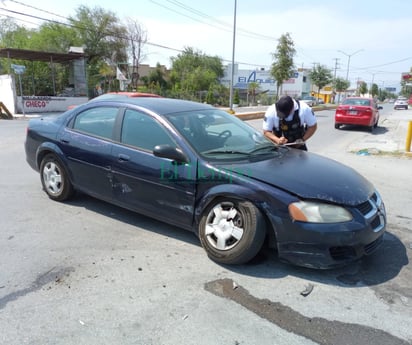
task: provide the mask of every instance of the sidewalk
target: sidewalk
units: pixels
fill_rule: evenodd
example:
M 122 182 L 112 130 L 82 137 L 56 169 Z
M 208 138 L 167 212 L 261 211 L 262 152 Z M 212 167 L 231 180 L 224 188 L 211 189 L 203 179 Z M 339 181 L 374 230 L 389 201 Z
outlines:
M 403 111 L 401 113 L 396 112 L 380 118 L 379 126 L 374 130 L 374 135 L 365 136 L 364 139 L 357 142 L 352 143 L 349 148 L 349 151 L 364 155 L 373 154 L 383 154 L 404 155 L 412 158 L 411 146 L 407 152 L 406 148 L 407 134 L 410 120 L 412 122 L 412 110 L 408 111 Z

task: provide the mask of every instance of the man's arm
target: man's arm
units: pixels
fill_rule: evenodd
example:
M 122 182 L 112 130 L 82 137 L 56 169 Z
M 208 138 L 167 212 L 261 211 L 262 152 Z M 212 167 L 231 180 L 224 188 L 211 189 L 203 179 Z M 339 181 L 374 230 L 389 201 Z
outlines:
M 302 139 L 306 142 L 309 138 L 313 136 L 317 129 L 317 123 L 313 124 L 315 125 L 309 126 L 307 128 L 305 134 L 304 134 Z
M 287 143 L 287 139 L 284 137 L 283 136 L 281 137 L 276 136 L 273 132 L 268 130 L 264 130 L 263 132 L 264 136 L 271 140 L 272 141 L 276 144 L 281 145 Z

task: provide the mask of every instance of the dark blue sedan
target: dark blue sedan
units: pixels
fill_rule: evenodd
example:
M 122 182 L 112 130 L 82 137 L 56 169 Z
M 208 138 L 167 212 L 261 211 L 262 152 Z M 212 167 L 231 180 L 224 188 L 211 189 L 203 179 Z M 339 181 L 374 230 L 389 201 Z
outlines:
M 222 264 L 241 264 L 250 261 L 265 246 L 276 250 L 280 259 L 297 265 L 320 268 L 341 266 L 374 252 L 382 242 L 386 220 L 384 204 L 374 186 L 354 170 L 337 162 L 309 152 L 275 145 L 246 123 L 225 111 L 205 104 L 168 98 L 134 97 L 126 95 L 104 95 L 55 117 L 49 116 L 30 120 L 25 145 L 27 161 L 32 168 L 39 172 L 43 188 L 50 198 L 57 201 L 65 201 L 78 191 L 194 232 L 211 259 Z

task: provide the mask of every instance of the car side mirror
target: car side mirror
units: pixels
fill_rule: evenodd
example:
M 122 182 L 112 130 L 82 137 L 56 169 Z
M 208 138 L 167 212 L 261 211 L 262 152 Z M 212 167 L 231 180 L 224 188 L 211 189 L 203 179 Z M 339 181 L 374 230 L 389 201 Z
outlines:
M 170 159 L 179 163 L 188 163 L 189 161 L 188 157 L 178 148 L 170 145 L 156 145 L 153 150 L 153 154 L 157 157 L 165 158 Z

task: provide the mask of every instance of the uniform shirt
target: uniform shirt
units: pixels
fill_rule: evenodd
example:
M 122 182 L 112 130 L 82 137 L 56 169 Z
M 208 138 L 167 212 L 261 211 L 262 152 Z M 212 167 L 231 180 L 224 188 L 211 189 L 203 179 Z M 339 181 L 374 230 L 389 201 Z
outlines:
M 276 105 L 274 104 L 268 108 L 265 114 L 263 124 L 263 130 L 268 131 L 279 130 L 279 117 L 277 116 Z M 317 121 L 312 109 L 307 104 L 303 102 L 299 102 L 300 104 L 299 116 L 301 125 L 305 125 L 305 124 L 309 127 L 314 126 L 317 122 Z M 296 100 L 292 100 L 294 101 L 294 108 L 292 112 L 286 117 L 285 121 L 291 121 L 293 118 L 294 112 L 298 109 L 298 105 Z

